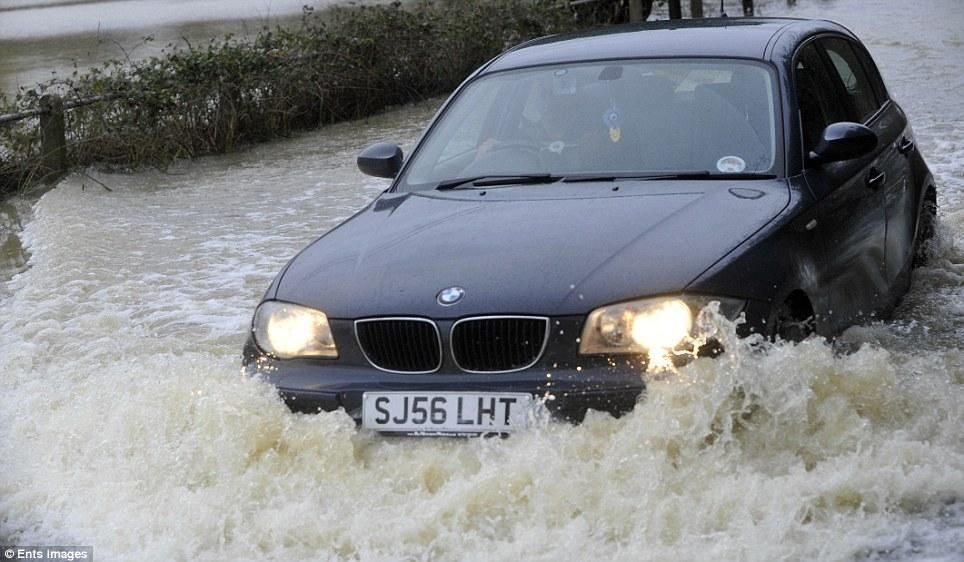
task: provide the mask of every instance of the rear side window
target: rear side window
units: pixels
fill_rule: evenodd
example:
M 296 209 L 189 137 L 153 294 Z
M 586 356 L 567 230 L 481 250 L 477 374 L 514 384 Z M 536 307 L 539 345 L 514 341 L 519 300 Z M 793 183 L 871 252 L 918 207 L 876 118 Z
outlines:
M 824 128 L 832 123 L 848 120 L 845 100 L 840 100 L 836 84 L 819 53 L 815 43 L 810 43 L 801 49 L 796 60 L 794 70 L 794 79 L 805 150 L 810 151 L 816 145 Z
M 851 43 L 851 46 L 866 73 L 874 92 L 879 107 L 882 106 L 889 98 L 881 76 L 875 64 L 865 49 L 858 45 Z
M 882 103 L 878 102 L 873 86 L 849 41 L 841 38 L 827 38 L 820 41 L 834 70 L 842 83 L 850 103 L 850 121 L 865 123 L 875 113 Z

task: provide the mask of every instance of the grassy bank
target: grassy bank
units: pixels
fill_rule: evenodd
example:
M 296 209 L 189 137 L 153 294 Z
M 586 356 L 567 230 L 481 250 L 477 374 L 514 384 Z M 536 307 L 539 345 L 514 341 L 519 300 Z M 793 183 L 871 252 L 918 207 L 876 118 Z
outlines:
M 131 169 L 143 166 L 163 166 L 176 159 L 231 151 L 241 145 L 264 141 L 333 122 L 363 117 L 392 106 L 449 92 L 478 65 L 508 47 L 532 37 L 573 29 L 577 24 L 570 13 L 554 0 L 440 0 L 415 4 L 333 8 L 321 14 L 306 12 L 299 28 L 265 30 L 252 39 L 238 40 L 227 37 L 206 44 L 167 49 L 162 55 L 139 62 L 112 61 L 90 71 L 45 83 L 18 94 L 14 99 L 0 98 L 0 115 L 37 107 L 39 96 L 55 91 L 69 101 L 114 92 L 121 97 L 70 110 L 66 119 L 69 163 L 74 167 L 99 166 L 116 169 Z M 35 176 L 41 147 L 36 117 L 0 127 L 0 195 L 21 189 Z

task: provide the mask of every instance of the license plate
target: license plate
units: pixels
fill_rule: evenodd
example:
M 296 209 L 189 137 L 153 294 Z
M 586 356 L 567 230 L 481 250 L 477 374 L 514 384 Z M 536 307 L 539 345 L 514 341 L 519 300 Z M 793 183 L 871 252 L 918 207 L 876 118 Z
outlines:
M 393 392 L 367 392 L 363 394 L 362 423 L 363 428 L 384 432 L 398 432 L 412 434 L 459 434 L 506 433 L 526 428 L 533 403 L 532 395 L 524 393 L 443 392 Z

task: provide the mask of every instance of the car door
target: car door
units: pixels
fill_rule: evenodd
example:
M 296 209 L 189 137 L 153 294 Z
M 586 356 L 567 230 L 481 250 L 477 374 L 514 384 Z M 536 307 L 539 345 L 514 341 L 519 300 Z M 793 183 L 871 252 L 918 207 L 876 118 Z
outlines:
M 803 176 L 818 202 L 818 216 L 815 226 L 825 250 L 818 285 L 827 293 L 819 299 L 829 303 L 825 312 L 825 323 L 834 331 L 874 314 L 887 288 L 885 253 L 886 220 L 880 162 L 881 149 L 880 144 L 872 153 L 861 158 L 825 164 L 808 164 Z M 794 80 L 804 148 L 808 155 L 819 140 L 823 130 L 828 124 L 844 121 L 862 122 L 858 109 L 850 98 L 837 72 L 832 66 L 818 41 L 811 41 L 801 47 L 794 58 Z
M 890 183 L 885 196 L 886 200 L 887 229 L 886 238 L 888 276 L 892 284 L 899 281 L 900 273 L 908 273 L 913 259 L 914 241 L 916 235 L 919 187 L 915 180 L 913 158 L 916 153 L 914 134 L 904 112 L 896 102 L 890 99 L 879 72 L 869 54 L 861 45 L 854 43 L 852 46 L 858 59 L 866 73 L 879 104 L 883 109 L 881 120 L 887 127 L 888 131 L 899 131 L 899 134 L 886 135 L 894 141 L 889 143 L 889 149 L 896 152 L 900 157 L 892 161 L 898 175 L 903 181 Z
M 907 128 L 907 119 L 898 106 L 888 102 L 884 88 L 876 69 L 863 47 L 854 41 L 841 37 L 828 37 L 819 41 L 845 89 L 855 113 L 852 120 L 866 124 L 877 134 L 879 154 L 873 166 L 872 174 L 884 177 L 876 188 L 882 191 L 886 221 L 885 244 L 885 266 L 888 291 L 885 306 L 889 306 L 896 297 L 894 288 L 898 275 L 908 266 L 913 244 L 915 221 L 913 189 L 909 185 L 909 160 L 905 154 L 914 144 L 906 138 L 913 135 Z

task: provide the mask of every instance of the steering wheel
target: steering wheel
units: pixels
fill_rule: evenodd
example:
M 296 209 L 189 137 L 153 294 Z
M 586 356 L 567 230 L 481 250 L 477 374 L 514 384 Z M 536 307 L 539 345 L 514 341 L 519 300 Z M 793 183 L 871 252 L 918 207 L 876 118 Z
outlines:
M 543 148 L 532 142 L 523 140 L 514 140 L 503 142 L 498 142 L 462 170 L 461 175 L 466 177 L 470 176 L 483 175 L 487 173 L 497 173 L 501 174 L 514 172 L 525 173 L 542 170 L 543 166 L 542 152 Z

